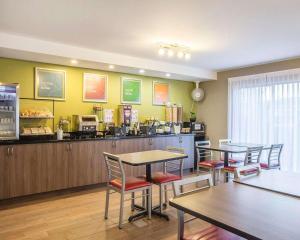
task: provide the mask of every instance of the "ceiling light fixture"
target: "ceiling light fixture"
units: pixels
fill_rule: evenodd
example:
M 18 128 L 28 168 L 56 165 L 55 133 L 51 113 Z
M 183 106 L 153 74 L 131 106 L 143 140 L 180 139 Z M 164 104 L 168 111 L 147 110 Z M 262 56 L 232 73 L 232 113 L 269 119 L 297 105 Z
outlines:
M 166 77 L 170 77 L 172 75 L 170 73 L 166 73 L 165 75 Z
M 166 55 L 171 58 L 172 57 L 175 55 L 176 55 L 178 59 L 182 59 L 189 60 L 191 57 L 190 48 L 187 47 L 182 45 L 176 44 L 159 43 L 158 55 L 162 56 Z
M 145 70 L 144 69 L 140 69 L 139 72 L 141 74 L 145 73 Z
M 114 69 L 116 67 L 113 65 L 109 65 L 109 69 Z
M 75 59 L 72 59 L 71 62 L 71 64 L 77 64 L 79 62 Z

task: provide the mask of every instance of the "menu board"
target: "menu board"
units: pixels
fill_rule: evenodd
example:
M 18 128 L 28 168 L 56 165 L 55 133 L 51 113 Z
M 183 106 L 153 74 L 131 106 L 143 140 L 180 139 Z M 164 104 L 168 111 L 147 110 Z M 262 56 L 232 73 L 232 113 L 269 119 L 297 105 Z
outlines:
M 153 105 L 165 105 L 168 101 L 169 103 L 169 84 L 164 82 L 153 81 Z
M 141 80 L 129 78 L 121 78 L 121 103 L 130 104 L 141 104 L 141 88 L 142 84 Z
M 107 75 L 102 75 L 91 73 L 84 73 L 83 86 L 83 101 L 96 102 L 107 102 L 107 89 L 108 79 Z
M 66 76 L 66 72 L 62 70 L 49 69 L 41 68 L 36 68 L 35 75 L 35 98 L 38 99 L 46 99 L 61 100 L 65 100 L 65 92 Z

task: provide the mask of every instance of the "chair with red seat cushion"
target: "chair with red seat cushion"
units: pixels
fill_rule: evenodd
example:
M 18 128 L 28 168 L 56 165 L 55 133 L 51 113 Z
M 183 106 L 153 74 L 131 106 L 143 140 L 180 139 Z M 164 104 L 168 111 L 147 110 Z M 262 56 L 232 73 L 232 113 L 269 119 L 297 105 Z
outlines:
M 184 236 L 184 223 L 192 220 L 196 220 L 196 218 L 192 218 L 185 220 L 184 216 L 184 212 L 180 210 L 176 210 L 178 211 L 178 222 L 179 220 L 178 229 L 178 239 L 183 240 L 210 240 L 208 239 L 215 240 L 236 240 L 241 239 L 240 237 L 223 229 L 217 227 L 212 225 L 212 226 L 202 229 L 199 231 L 190 235 Z M 212 186 L 212 181 L 211 174 L 203 174 L 205 175 L 200 175 L 183 179 L 175 182 L 173 182 L 173 188 L 175 197 L 179 197 L 181 195 L 186 194 L 182 190 L 184 185 L 189 185 L 189 192 L 200 191 L 204 191 Z M 196 188 L 192 190 L 190 188 L 191 184 L 195 184 Z
M 266 163 L 264 162 L 260 163 L 261 168 L 265 170 L 274 169 L 280 169 L 280 158 L 283 146 L 283 144 L 272 144 L 269 152 L 267 161 Z
M 245 178 L 259 175 L 261 172 L 261 168 L 259 163 L 255 163 L 257 164 L 252 164 L 244 166 L 238 167 L 236 168 L 234 173 L 235 175 L 235 179 L 239 180 L 243 180 L 241 179 Z
M 183 175 L 183 167 L 184 159 L 178 159 L 180 160 L 175 160 L 163 163 L 163 171 L 154 172 L 152 175 L 152 182 L 157 185 L 159 186 L 159 205 L 157 208 L 159 208 L 161 212 L 163 208 L 163 204 L 166 208 L 167 205 L 168 199 L 168 186 L 172 184 L 172 182 L 182 179 Z M 170 147 L 170 146 L 165 149 L 169 151 L 180 153 L 184 153 L 184 149 L 175 147 Z M 163 200 L 163 196 L 164 194 L 164 198 Z
M 248 147 L 246 152 L 244 161 L 243 166 L 248 166 L 249 165 L 256 164 L 255 166 L 260 163 L 261 152 L 262 152 L 263 147 L 261 146 L 259 147 Z M 236 173 L 236 170 L 241 168 L 242 166 L 229 166 L 223 168 L 224 175 L 224 179 L 225 183 L 227 181 L 227 177 L 225 173 L 235 174 L 235 178 L 237 177 L 235 173 Z M 241 170 L 240 175 L 241 175 L 245 176 L 254 174 L 257 170 L 256 167 L 250 168 L 252 167 L 248 168 L 245 171 Z
M 197 155 L 197 171 L 199 174 L 201 168 L 202 169 L 207 169 L 212 174 L 213 180 L 213 185 L 216 185 L 216 173 L 218 170 L 218 174 L 224 165 L 224 162 L 219 160 L 214 160 L 212 159 L 213 155 L 211 150 L 202 149 L 196 148 L 199 146 L 208 146 L 208 148 L 211 144 L 212 143 L 208 140 L 204 141 L 199 141 L 195 142 L 196 149 Z
M 148 200 L 148 208 L 150 211 L 148 211 L 148 218 L 151 218 L 151 208 L 152 188 L 151 183 L 142 178 L 131 177 L 126 177 L 122 162 L 121 161 L 118 156 L 113 155 L 105 152 L 103 152 L 104 157 L 107 170 L 108 178 L 106 193 L 105 215 L 105 219 L 108 218 L 109 198 L 112 189 L 112 193 L 117 192 L 121 194 L 120 206 L 119 223 L 119 228 L 122 228 L 123 218 L 124 198 L 125 194 L 131 193 L 131 203 L 133 208 L 134 202 L 134 193 L 140 191 L 143 193 L 143 196 L 147 196 Z M 148 194 L 145 193 L 147 190 Z

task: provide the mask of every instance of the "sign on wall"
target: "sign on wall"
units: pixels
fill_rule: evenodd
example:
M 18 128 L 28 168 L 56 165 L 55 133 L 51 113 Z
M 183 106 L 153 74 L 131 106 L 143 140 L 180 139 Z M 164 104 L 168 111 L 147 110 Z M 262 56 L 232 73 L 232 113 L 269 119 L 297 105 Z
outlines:
M 168 101 L 169 103 L 169 84 L 164 82 L 153 81 L 153 105 L 165 105 Z
M 35 68 L 35 98 L 38 99 L 46 99 L 61 100 L 65 100 L 66 98 L 65 94 L 66 82 L 66 72 L 62 70 L 51 69 L 41 68 Z
M 122 77 L 121 80 L 121 103 L 130 104 L 141 104 L 141 90 L 142 84 L 141 80 L 129 78 Z
M 107 91 L 108 87 L 108 79 L 107 75 L 102 75 L 91 73 L 84 73 L 83 84 L 83 101 L 96 102 L 107 102 L 108 95 Z

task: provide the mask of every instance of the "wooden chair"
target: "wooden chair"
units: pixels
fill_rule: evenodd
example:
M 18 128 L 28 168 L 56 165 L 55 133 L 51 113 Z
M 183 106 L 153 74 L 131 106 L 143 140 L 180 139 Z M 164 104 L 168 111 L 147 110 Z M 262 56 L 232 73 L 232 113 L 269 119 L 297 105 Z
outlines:
M 225 230 L 212 225 L 195 233 L 190 235 L 184 236 L 184 224 L 191 221 L 197 219 L 193 217 L 186 220 L 184 218 L 184 212 L 180 210 L 176 210 L 178 211 L 178 240 L 206 240 L 210 239 L 217 240 L 237 240 L 241 238 L 238 236 Z M 210 188 L 212 185 L 212 179 L 211 174 L 206 174 L 187 178 L 173 182 L 174 197 L 179 197 L 185 194 L 189 194 L 193 192 L 200 191 Z M 195 183 L 195 187 L 193 190 L 187 191 L 184 194 L 182 190 L 184 185 L 190 185 Z
M 280 169 L 280 159 L 283 146 L 283 144 L 272 144 L 268 155 L 268 159 L 267 163 L 263 162 L 260 163 L 261 168 L 265 170 L 274 169 Z
M 152 176 L 152 182 L 157 185 L 159 186 L 159 206 L 161 212 L 162 210 L 164 205 L 164 207 L 166 207 L 168 202 L 168 186 L 173 184 L 172 183 L 175 181 L 182 179 L 183 175 L 183 169 L 184 159 L 178 159 L 180 160 L 176 160 L 165 162 L 163 164 L 163 171 L 158 171 L 153 173 Z M 175 147 L 168 146 L 165 150 L 184 154 L 184 149 Z M 163 196 L 164 194 L 164 198 L 163 200 Z
M 233 158 L 232 154 L 230 154 L 230 156 L 228 160 L 229 165 L 234 165 L 239 164 L 243 162 L 243 159 L 240 159 L 236 157 L 237 158 Z M 224 145 L 229 144 L 233 141 L 230 139 L 219 139 L 219 145 Z M 224 159 L 224 153 L 221 152 L 220 155 L 222 162 Z
M 251 147 L 247 148 L 247 153 L 246 151 L 245 157 L 243 162 L 243 166 L 251 165 L 254 164 L 258 164 L 260 163 L 260 159 L 263 148 L 262 146 L 260 147 Z M 225 183 L 228 180 L 226 174 L 226 173 L 233 174 L 234 174 L 236 169 L 240 167 L 238 166 L 229 166 L 223 168 L 224 178 Z
M 108 217 L 109 200 L 110 194 L 117 192 L 121 194 L 120 203 L 119 224 L 119 228 L 122 228 L 123 218 L 124 201 L 131 200 L 133 210 L 134 198 L 135 198 L 134 193 L 139 191 L 143 192 L 142 197 L 148 197 L 148 218 L 151 219 L 151 204 L 152 192 L 151 184 L 144 179 L 143 178 L 129 177 L 126 176 L 124 171 L 123 164 L 120 159 L 116 156 L 109 153 L 103 152 L 105 159 L 108 177 L 106 192 L 105 217 L 106 220 Z M 125 195 L 131 193 L 131 198 L 126 200 L 125 199 Z M 147 190 L 148 194 L 145 193 Z
M 199 173 L 201 168 L 207 169 L 212 175 L 213 179 L 213 185 L 216 185 L 216 175 L 217 171 L 219 174 L 221 170 L 224 166 L 224 162 L 219 160 L 213 160 L 213 154 L 211 150 L 206 150 L 197 148 L 197 146 L 211 146 L 211 142 L 208 140 L 206 141 L 199 141 L 195 143 L 197 155 L 197 172 Z

